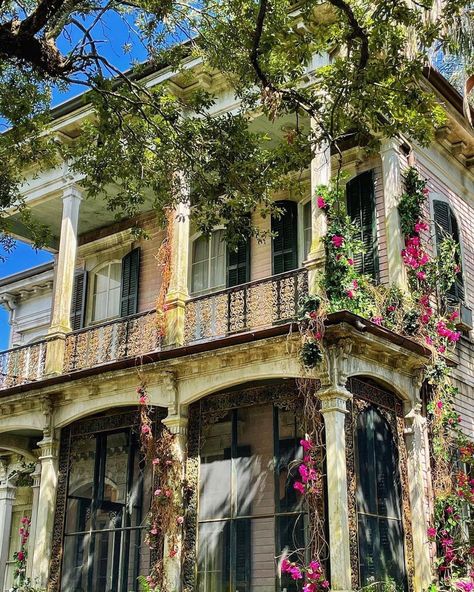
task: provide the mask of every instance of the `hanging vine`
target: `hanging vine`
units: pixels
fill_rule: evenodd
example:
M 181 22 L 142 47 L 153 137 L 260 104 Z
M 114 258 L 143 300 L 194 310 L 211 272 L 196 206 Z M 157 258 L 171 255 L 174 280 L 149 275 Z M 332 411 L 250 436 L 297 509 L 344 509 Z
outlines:
M 172 256 L 173 228 L 175 212 L 170 208 L 166 214 L 166 235 L 157 253 L 156 257 L 160 271 L 161 284 L 156 303 L 157 318 L 158 334 L 163 338 L 166 333 L 166 313 L 167 309 L 166 300 L 171 278 L 172 268 L 171 264 Z
M 182 465 L 176 453 L 175 446 L 175 436 L 162 424 L 156 430 L 152 416 L 146 385 L 142 383 L 137 389 L 139 400 L 140 433 L 141 449 L 145 460 L 146 470 L 150 470 L 152 474 L 153 492 L 149 511 L 146 519 L 147 531 L 145 542 L 151 550 L 152 563 L 149 575 L 138 578 L 142 588 L 148 592 L 173 592 L 172 584 L 168 581 L 164 568 L 165 553 L 170 558 L 175 557 L 178 551 L 178 545 L 183 522 L 182 490 L 183 486 Z

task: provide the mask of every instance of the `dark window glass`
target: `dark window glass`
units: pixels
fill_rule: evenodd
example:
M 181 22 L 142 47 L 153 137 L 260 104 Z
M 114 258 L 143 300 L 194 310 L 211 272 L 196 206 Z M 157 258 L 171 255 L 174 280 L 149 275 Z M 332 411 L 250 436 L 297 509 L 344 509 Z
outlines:
M 449 204 L 443 201 L 438 200 L 434 200 L 433 204 L 434 212 L 435 230 L 437 247 L 441 244 L 442 240 L 447 236 L 451 236 L 458 245 L 460 245 L 460 235 L 457 220 Z M 456 302 L 464 301 L 464 284 L 461 270 L 457 275 L 453 284 L 448 291 L 447 296 L 449 301 Z M 460 257 L 458 256 L 456 263 L 460 266 Z
M 297 232 L 297 203 L 289 201 L 281 201 L 276 204 L 282 213 L 279 217 L 273 216 L 271 223 L 272 232 L 275 234 L 272 245 L 273 253 L 273 274 L 277 274 L 282 273 L 296 269 L 298 265 Z
M 354 253 L 354 264 L 357 271 L 361 273 L 366 274 L 375 279 L 378 279 L 378 254 L 375 199 L 373 173 L 371 170 L 358 175 L 349 182 L 346 187 L 347 205 L 347 209 L 348 215 L 355 225 L 360 229 L 359 237 L 363 244 L 365 253 Z
M 293 412 L 283 411 L 269 404 L 235 409 L 219 421 L 205 426 L 202 431 L 199 508 L 198 561 L 198 592 L 273 592 L 284 589 L 288 592 L 296 592 L 298 586 L 291 581 L 277 582 L 275 558 L 285 551 L 305 547 L 306 519 L 305 508 L 293 488 L 296 459 L 301 456 L 299 442 L 301 438 L 300 423 Z
M 65 592 L 127 592 L 138 590 L 137 577 L 147 569 L 148 550 L 143 547 L 142 532 L 143 478 L 138 443 L 129 428 L 121 430 L 99 433 L 87 438 L 77 438 L 71 445 L 70 469 L 68 487 L 61 588 Z M 151 484 L 147 482 L 146 487 L 151 489 Z
M 406 579 L 402 523 L 401 518 L 401 502 L 398 454 L 391 429 L 387 421 L 377 409 L 370 407 L 358 415 L 356 436 L 357 452 L 357 490 L 356 495 L 357 503 L 360 577 L 362 586 L 381 583 L 391 580 L 406 587 Z

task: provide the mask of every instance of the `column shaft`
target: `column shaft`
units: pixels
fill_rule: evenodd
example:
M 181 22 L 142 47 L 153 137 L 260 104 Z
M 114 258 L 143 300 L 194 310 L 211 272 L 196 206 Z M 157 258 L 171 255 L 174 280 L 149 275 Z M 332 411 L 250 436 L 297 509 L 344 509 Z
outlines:
M 57 459 L 57 446 L 56 441 L 52 438 L 45 438 L 38 444 L 41 449 L 41 455 L 39 458 L 41 465 L 41 479 L 39 488 L 38 501 L 35 530 L 35 545 L 32 566 L 32 581 L 38 580 L 40 586 L 45 587 L 47 583 L 51 550 L 52 536 L 54 517 L 58 474 Z
M 342 388 L 337 391 L 327 391 L 320 394 L 322 405 L 321 409 L 324 419 L 326 444 L 328 507 L 329 547 L 331 586 L 331 590 L 351 590 L 351 577 L 347 480 L 345 430 L 346 402 L 351 396 L 349 392 Z
M 27 577 L 31 577 L 33 560 L 36 541 L 36 529 L 39 498 L 39 491 L 41 476 L 41 464 L 38 463 L 33 474 L 32 473 L 33 483 L 32 488 L 33 492 L 30 531 L 28 546 L 28 558 L 26 570 Z
M 7 483 L 0 485 L 0 590 L 4 590 L 4 586 L 6 571 L 6 562 L 10 559 L 8 555 L 9 551 L 10 539 L 12 520 L 12 510 L 17 488 Z

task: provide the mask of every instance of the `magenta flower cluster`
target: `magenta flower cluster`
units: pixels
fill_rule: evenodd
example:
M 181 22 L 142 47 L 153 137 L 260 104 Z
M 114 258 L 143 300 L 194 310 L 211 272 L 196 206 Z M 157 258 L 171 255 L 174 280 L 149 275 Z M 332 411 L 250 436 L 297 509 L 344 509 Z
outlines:
M 306 568 L 303 568 L 285 558 L 282 562 L 281 567 L 281 574 L 289 574 L 292 579 L 296 581 L 301 580 L 305 581 L 301 592 L 316 592 L 319 590 L 328 590 L 330 585 L 328 581 L 325 579 L 321 564 L 315 560 L 311 561 Z
M 310 494 L 320 494 L 320 476 L 315 467 L 316 463 L 312 455 L 311 454 L 314 449 L 314 445 L 310 439 L 303 439 L 299 442 L 303 449 L 304 453 L 303 462 L 298 466 L 299 480 L 295 480 L 293 488 L 301 494 L 311 493 Z

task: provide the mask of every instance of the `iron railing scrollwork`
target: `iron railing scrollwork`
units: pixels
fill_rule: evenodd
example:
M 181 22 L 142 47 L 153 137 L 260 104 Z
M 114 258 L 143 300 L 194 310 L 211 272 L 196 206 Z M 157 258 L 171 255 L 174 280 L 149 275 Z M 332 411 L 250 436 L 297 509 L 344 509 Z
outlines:
M 202 296 L 192 298 L 186 303 L 185 322 L 185 344 L 198 341 L 221 338 L 227 335 L 269 327 L 293 320 L 296 316 L 300 297 L 308 293 L 308 277 L 306 269 L 298 269 L 293 271 L 251 282 Z
M 0 353 L 0 390 L 10 388 L 19 385 L 36 381 L 43 377 L 45 370 L 46 353 L 49 340 L 42 340 L 31 344 L 10 349 Z

